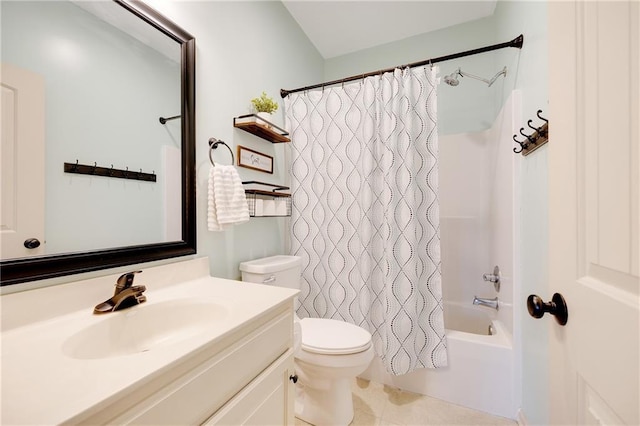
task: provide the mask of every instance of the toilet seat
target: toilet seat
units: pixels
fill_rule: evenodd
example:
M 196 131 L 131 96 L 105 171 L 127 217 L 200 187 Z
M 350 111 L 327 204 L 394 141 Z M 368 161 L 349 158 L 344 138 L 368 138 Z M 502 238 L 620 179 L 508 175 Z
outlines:
M 362 328 L 352 324 L 337 320 L 317 318 L 305 318 L 300 321 L 302 341 L 302 350 L 312 353 L 327 355 L 345 355 L 359 353 L 367 350 L 371 345 L 371 334 Z

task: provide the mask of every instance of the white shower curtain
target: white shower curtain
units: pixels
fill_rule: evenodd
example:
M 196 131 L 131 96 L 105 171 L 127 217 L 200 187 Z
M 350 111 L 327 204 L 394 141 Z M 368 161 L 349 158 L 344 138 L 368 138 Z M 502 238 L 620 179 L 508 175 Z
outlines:
M 315 317 L 339 319 L 361 326 L 372 333 L 375 351 L 383 359 L 387 371 L 395 375 L 404 374 L 419 368 L 435 368 L 447 365 L 441 290 L 437 154 L 438 144 L 436 121 L 436 71 L 428 67 L 394 71 L 352 83 L 316 91 L 292 93 L 285 100 L 287 126 L 291 133 L 292 191 L 291 252 L 303 258 L 303 274 L 298 314 L 302 317 Z

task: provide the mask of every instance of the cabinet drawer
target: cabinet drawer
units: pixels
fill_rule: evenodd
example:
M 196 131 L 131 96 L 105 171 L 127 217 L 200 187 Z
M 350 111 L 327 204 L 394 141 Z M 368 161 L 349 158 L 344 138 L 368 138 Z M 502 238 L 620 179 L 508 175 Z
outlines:
M 293 321 L 291 311 L 278 316 L 256 330 L 241 338 L 235 343 L 219 352 L 213 353 L 211 358 L 171 384 L 135 406 L 111 422 L 118 424 L 152 424 L 156 425 L 167 424 L 199 424 L 214 413 L 273 362 L 291 347 Z
M 238 426 L 243 425 L 289 425 L 293 420 L 293 402 L 292 395 L 289 391 L 289 377 L 293 371 L 293 350 L 290 349 L 215 414 L 203 424 L 207 426 L 220 425 Z

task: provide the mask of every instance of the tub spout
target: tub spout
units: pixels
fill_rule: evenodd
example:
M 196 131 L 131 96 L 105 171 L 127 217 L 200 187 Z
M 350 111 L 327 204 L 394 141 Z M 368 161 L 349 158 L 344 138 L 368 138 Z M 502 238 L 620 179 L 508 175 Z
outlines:
M 498 298 L 498 297 L 492 298 L 494 299 L 483 298 L 479 298 L 476 296 L 474 296 L 473 304 L 475 305 L 479 305 L 488 307 L 493 308 L 497 310 L 499 309 Z

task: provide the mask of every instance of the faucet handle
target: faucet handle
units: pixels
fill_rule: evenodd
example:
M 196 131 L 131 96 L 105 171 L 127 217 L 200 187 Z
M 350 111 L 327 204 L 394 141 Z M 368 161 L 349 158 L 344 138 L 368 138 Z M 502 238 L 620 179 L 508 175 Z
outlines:
M 494 284 L 494 288 L 498 293 L 500 290 L 500 286 L 501 276 L 499 266 L 495 266 L 493 272 L 493 274 L 489 273 L 487 273 L 483 274 L 483 280 L 486 281 L 490 282 Z
M 126 273 L 122 275 L 117 279 L 116 286 L 117 288 L 116 293 L 121 290 L 126 289 L 132 286 L 134 281 L 135 275 L 142 272 L 141 270 L 137 271 L 133 271 Z

